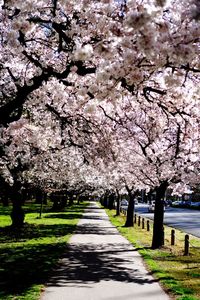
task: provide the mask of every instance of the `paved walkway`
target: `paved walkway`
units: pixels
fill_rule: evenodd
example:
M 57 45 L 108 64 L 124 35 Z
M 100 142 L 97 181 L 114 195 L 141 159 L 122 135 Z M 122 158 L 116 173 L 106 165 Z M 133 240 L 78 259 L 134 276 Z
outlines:
M 77 229 L 75 233 L 71 238 L 66 250 L 64 257 L 60 262 L 58 269 L 56 269 L 53 276 L 49 281 L 43 294 L 40 300 L 169 300 L 169 298 L 163 291 L 156 280 L 146 270 L 139 254 L 136 250 L 125 238 L 121 236 L 117 230 L 110 222 L 104 210 L 98 207 L 96 203 L 92 202 L 83 215 L 83 218 L 79 221 Z

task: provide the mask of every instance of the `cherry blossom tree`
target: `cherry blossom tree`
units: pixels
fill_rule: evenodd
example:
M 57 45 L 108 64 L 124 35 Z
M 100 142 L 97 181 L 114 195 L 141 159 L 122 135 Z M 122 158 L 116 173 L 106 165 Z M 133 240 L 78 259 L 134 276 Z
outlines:
M 152 244 L 153 248 L 161 247 L 163 219 L 163 199 L 168 186 L 172 187 L 176 192 L 180 189 L 179 193 L 183 193 L 194 179 L 194 175 L 193 171 L 199 160 L 199 117 L 193 108 L 189 114 L 188 108 L 191 104 L 182 105 L 182 110 L 178 115 L 167 112 L 164 113 L 160 106 L 156 103 L 148 106 L 148 109 L 142 107 L 142 109 L 137 106 L 137 110 L 130 105 L 128 109 L 124 107 L 117 115 L 105 113 L 109 120 L 115 123 L 115 131 L 119 130 L 118 136 L 122 137 L 122 131 L 124 136 L 124 140 L 120 146 L 123 154 L 120 160 L 128 161 L 128 172 L 133 175 L 130 181 L 134 187 L 136 185 L 147 187 L 156 190 L 156 206 L 154 222 L 154 238 Z M 189 101 L 185 94 L 185 102 Z M 126 166 L 125 161 L 121 165 Z M 124 177 L 128 179 L 130 175 Z M 176 110 L 175 104 L 173 104 Z
M 1 1 L 0 22 L 1 37 L 0 46 L 1 53 L 0 62 L 1 89 L 0 96 L 0 141 L 1 167 L 0 182 L 4 187 L 13 186 L 13 193 L 19 193 L 24 182 L 40 184 L 43 189 L 50 187 L 58 190 L 64 187 L 71 191 L 77 188 L 87 187 L 91 190 L 106 190 L 105 182 L 109 182 L 106 188 L 115 189 L 120 182 L 120 188 L 127 186 L 129 192 L 144 188 L 157 190 L 154 239 L 152 245 L 154 249 L 160 246 L 160 234 L 163 221 L 163 209 L 161 200 L 168 185 L 176 192 L 183 193 L 185 187 L 196 182 L 196 170 L 199 166 L 199 60 L 199 24 L 200 6 L 197 0 L 167 1 L 114 1 L 104 0 L 100 2 L 83 0 L 77 1 L 14 1 Z M 121 184 L 122 178 L 126 184 Z

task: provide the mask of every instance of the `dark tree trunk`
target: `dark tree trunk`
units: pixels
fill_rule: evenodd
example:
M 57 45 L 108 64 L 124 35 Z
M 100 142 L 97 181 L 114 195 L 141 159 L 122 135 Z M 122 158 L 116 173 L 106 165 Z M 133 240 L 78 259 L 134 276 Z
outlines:
M 43 196 L 42 199 L 40 206 L 39 218 L 42 218 L 43 204 Z
M 69 206 L 72 206 L 74 203 L 73 196 L 70 196 L 69 201 Z
M 53 203 L 52 209 L 50 210 L 54 211 L 58 211 L 60 208 L 60 201 L 58 197 L 54 195 L 51 195 L 51 200 Z
M 120 195 L 117 189 L 117 196 L 116 203 L 117 201 L 116 210 L 116 216 L 119 216 L 120 214 Z
M 10 206 L 9 205 L 8 195 L 4 194 L 3 196 L 2 194 L 2 202 L 4 207 Z
M 106 208 L 108 208 L 109 195 L 110 194 L 106 191 L 103 198 L 103 206 Z
M 47 203 L 47 194 L 46 193 L 42 193 L 41 201 L 40 206 L 39 218 L 42 218 L 43 206 L 44 205 L 48 204 Z
M 63 209 L 66 207 L 67 203 L 67 197 L 66 196 L 62 196 L 60 200 L 60 208 Z
M 130 189 L 127 185 L 126 188 L 126 189 L 128 193 L 129 197 L 129 202 L 127 212 L 126 218 L 126 222 L 124 226 L 127 227 L 133 227 L 134 225 L 134 221 L 133 221 L 135 209 L 135 198 L 138 192 L 138 191 L 133 192 L 133 188 Z
M 38 190 L 36 190 L 35 197 L 35 203 L 37 204 L 41 204 L 43 201 L 43 196 L 42 191 Z
M 147 197 L 147 203 L 151 203 L 153 194 L 153 190 L 152 189 L 148 192 Z
M 106 194 L 103 201 L 103 206 L 106 208 L 108 208 L 108 195 Z
M 142 202 L 147 203 L 148 201 L 147 197 L 146 192 L 144 189 L 142 192 Z
M 47 205 L 47 194 L 45 192 L 43 195 L 43 204 L 46 205 Z
M 152 245 L 152 249 L 156 249 L 161 247 L 163 244 L 163 230 L 164 210 L 164 206 L 163 199 L 165 195 L 166 190 L 168 186 L 168 182 L 166 181 L 165 181 L 161 183 L 159 187 L 156 188 L 156 197 L 155 206 L 154 219 L 153 232 Z
M 113 195 L 115 194 L 111 194 L 108 199 L 108 209 L 111 209 L 109 210 L 113 209 L 115 196 Z
M 124 226 L 127 227 L 133 227 L 134 225 L 134 217 L 135 203 L 135 199 L 136 193 L 132 193 L 130 189 L 127 188 L 129 196 L 129 203 L 127 211 L 126 221 Z
M 17 192 L 15 192 L 12 197 L 13 207 L 11 214 L 12 223 L 12 227 L 17 228 L 21 228 L 23 226 L 24 222 L 25 215 L 22 206 L 21 194 Z

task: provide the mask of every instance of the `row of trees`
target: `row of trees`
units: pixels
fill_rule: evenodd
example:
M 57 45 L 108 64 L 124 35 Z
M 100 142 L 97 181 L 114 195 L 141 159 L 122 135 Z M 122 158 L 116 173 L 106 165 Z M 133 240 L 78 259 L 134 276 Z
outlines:
M 102 196 L 109 190 L 119 195 L 125 192 L 129 193 L 130 205 L 129 211 L 133 211 L 135 194 L 143 189 L 156 191 L 156 201 L 154 231 L 152 245 L 153 249 L 162 245 L 163 208 L 162 199 L 169 186 L 174 193 L 183 194 L 190 187 L 198 184 L 199 170 L 199 86 L 199 23 L 200 7 L 197 0 L 167 1 L 113 1 L 109 0 L 95 1 L 79 0 L 63 1 L 59 0 L 14 2 L 16 1 L 1 1 L 0 20 L 1 39 L 0 44 L 1 55 L 0 60 L 1 87 L 0 96 L 0 182 L 2 192 L 9 191 L 13 204 L 13 213 L 17 218 L 21 211 L 21 190 L 29 185 L 44 191 L 51 189 L 56 190 L 92 192 Z M 127 226 L 131 224 L 131 220 L 127 221 Z

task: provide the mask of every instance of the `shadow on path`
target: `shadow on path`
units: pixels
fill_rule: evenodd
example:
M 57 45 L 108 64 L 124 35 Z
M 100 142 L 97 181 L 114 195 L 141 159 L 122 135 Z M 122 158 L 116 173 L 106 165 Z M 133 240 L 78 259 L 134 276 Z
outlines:
M 76 234 L 87 235 L 85 234 L 94 235 L 99 235 L 99 240 L 101 240 L 101 235 L 119 235 L 119 233 L 117 231 L 113 230 L 113 227 L 106 227 L 96 226 L 92 224 L 86 223 L 88 224 L 81 225 L 83 226 L 78 226 L 75 231 Z
M 162 291 L 158 283 L 145 268 L 141 257 L 137 251 L 117 230 L 110 222 L 104 210 L 97 207 L 96 203 L 91 203 L 90 207 L 86 208 L 85 212 L 68 244 L 66 246 L 66 250 L 53 272 L 46 286 L 47 286 L 41 299 L 46 300 L 54 300 L 67 299 L 76 300 L 80 299 L 87 300 L 91 299 L 102 300 L 129 300 L 134 299 L 139 300 L 168 300 L 168 298 Z
M 132 245 L 122 239 L 118 231 L 110 223 L 107 216 L 104 214 L 101 215 L 99 209 L 87 208 L 81 222 L 75 230 L 76 242 L 72 242 L 68 244 L 64 255 L 62 259 L 53 273 L 47 285 L 54 287 L 70 286 L 79 287 L 88 286 L 88 284 L 97 283 L 101 281 L 130 282 L 142 285 L 151 283 L 158 281 L 151 277 L 145 276 L 140 271 L 141 265 L 138 261 L 138 255 Z M 109 236 L 115 236 L 114 241 Z M 90 235 L 95 235 L 94 237 Z
M 148 277 L 141 276 L 138 271 L 138 267 L 130 260 L 130 253 L 132 258 L 136 249 L 131 249 L 127 250 L 127 244 L 120 244 L 94 245 L 90 244 L 86 245 L 82 244 L 78 245 L 68 245 L 66 253 L 56 271 L 54 271 L 54 275 L 49 282 L 47 286 L 60 286 L 82 284 L 99 282 L 102 280 L 109 281 L 134 282 L 142 285 L 148 283 L 150 284 L 158 280 L 152 279 L 148 279 Z

